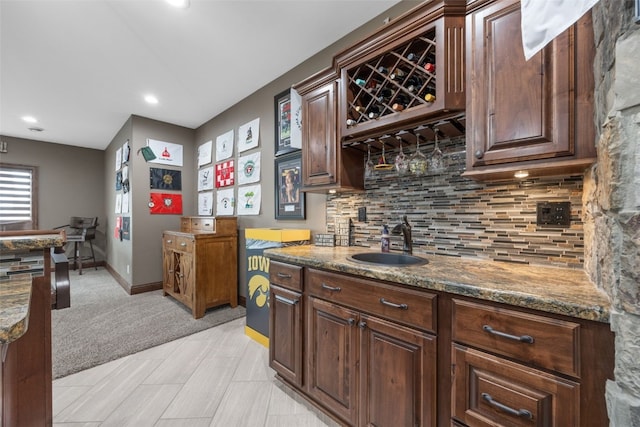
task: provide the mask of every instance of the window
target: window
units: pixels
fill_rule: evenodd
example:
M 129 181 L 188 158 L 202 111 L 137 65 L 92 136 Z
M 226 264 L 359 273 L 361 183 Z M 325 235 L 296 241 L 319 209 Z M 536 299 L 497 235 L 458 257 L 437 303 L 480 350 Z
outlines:
M 0 164 L 0 230 L 9 230 L 37 229 L 37 195 L 36 191 L 37 177 L 37 168 L 31 166 L 4 164 Z

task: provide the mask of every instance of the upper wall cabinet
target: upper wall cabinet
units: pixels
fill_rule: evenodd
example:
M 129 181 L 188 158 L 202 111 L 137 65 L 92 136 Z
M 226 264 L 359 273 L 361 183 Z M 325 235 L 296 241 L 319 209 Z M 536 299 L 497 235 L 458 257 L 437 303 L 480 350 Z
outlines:
M 334 58 L 336 69 L 340 74 L 338 101 L 338 124 L 342 141 L 346 143 L 365 139 L 423 124 L 430 119 L 442 118 L 465 109 L 464 66 L 464 17 L 466 9 L 466 0 L 441 0 L 425 2 L 390 23 L 359 43 L 343 51 Z
M 530 176 L 581 174 L 595 159 L 595 144 L 593 110 L 593 96 L 594 86 L 592 69 L 594 49 L 591 13 L 587 14 L 576 24 L 560 35 L 530 60 L 525 60 L 521 34 L 521 8 L 519 0 L 480 0 L 470 3 L 466 23 L 466 62 L 468 95 L 466 111 L 467 139 L 467 170 L 463 175 L 474 179 L 489 180 L 513 179 L 516 172 L 526 173 Z
M 364 164 L 361 152 L 341 148 L 336 123 L 336 92 L 339 79 L 333 69 L 327 69 L 294 86 L 301 96 L 302 120 L 302 171 L 303 191 L 312 192 L 325 192 L 331 190 L 363 190 L 363 172 Z

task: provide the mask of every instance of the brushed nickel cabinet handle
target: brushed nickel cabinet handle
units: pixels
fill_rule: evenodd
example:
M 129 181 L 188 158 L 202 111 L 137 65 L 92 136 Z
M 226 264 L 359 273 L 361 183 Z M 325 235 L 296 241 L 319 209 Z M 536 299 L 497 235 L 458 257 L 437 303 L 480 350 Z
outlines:
M 395 308 L 406 310 L 408 309 L 408 304 L 403 303 L 401 304 L 394 303 L 386 300 L 384 298 L 380 298 L 380 303 L 383 303 L 381 304 L 386 305 Z
M 298 299 L 294 300 L 280 296 L 281 295 L 275 295 L 275 299 L 282 302 L 292 305 L 294 305 L 298 303 L 299 301 Z
M 289 279 L 293 277 L 289 274 L 284 273 L 280 272 L 279 273 L 278 271 L 277 276 L 281 278 L 285 278 Z
M 530 411 L 523 409 L 514 409 L 506 405 L 494 400 L 490 394 L 486 393 L 482 393 L 481 395 L 484 400 L 489 404 L 502 411 L 515 416 L 525 418 L 530 420 L 534 417 Z
M 524 335 L 518 336 L 499 331 L 494 330 L 491 326 L 487 325 L 483 325 L 483 330 L 488 333 L 508 339 L 530 344 L 534 343 L 534 338 L 529 335 Z
M 180 245 L 183 247 L 187 246 L 188 245 L 184 242 L 183 241 Z
M 322 288 L 333 292 L 340 292 L 341 290 L 341 288 L 339 287 L 334 287 L 330 286 L 323 282 L 321 285 Z

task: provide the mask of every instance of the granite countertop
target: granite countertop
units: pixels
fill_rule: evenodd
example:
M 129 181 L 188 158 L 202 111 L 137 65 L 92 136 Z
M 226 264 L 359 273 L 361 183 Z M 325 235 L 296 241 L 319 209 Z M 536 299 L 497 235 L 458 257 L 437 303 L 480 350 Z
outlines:
M 27 330 L 32 286 L 32 278 L 18 278 L 0 282 L 0 344 L 6 344 L 14 341 L 21 337 Z M 0 232 L 0 253 L 15 250 L 42 249 L 64 245 L 65 233 L 45 232 L 38 234 L 20 234 L 13 232 Z
M 564 268 L 544 267 L 498 262 L 473 260 L 457 257 L 416 255 L 429 261 L 426 265 L 414 266 L 381 266 L 350 261 L 347 257 L 356 253 L 378 251 L 362 247 L 320 247 L 311 245 L 266 249 L 264 255 L 273 260 L 350 274 L 375 279 L 497 302 L 583 319 L 604 322 L 609 322 L 610 302 L 605 293 L 597 289 L 582 270 Z
M 12 342 L 18 339 L 27 331 L 32 282 L 31 278 L 12 280 L 0 283 L 0 344 L 4 344 Z

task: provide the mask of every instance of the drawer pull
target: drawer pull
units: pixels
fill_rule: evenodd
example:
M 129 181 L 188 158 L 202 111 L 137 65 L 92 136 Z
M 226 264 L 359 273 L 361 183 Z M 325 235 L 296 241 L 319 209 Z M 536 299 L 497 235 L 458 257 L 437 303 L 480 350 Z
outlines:
M 511 415 L 525 418 L 529 420 L 533 420 L 533 416 L 530 411 L 523 409 L 516 410 L 508 406 L 494 400 L 490 394 L 486 393 L 482 393 L 481 395 L 484 400 L 489 404 Z
M 278 277 L 283 278 L 289 279 L 293 277 L 289 274 L 284 273 L 280 272 L 278 272 L 277 275 Z
M 334 287 L 330 286 L 323 282 L 321 285 L 321 288 L 327 290 L 334 292 L 340 292 L 341 290 L 341 288 L 339 287 Z
M 353 326 L 355 323 L 356 322 L 354 318 L 351 318 L 347 319 L 347 321 L 348 325 Z
M 403 303 L 404 304 L 399 304 L 393 303 L 384 299 L 385 298 L 380 298 L 380 303 L 394 308 L 398 308 L 403 310 L 407 310 L 408 309 L 408 305 Z
M 172 241 L 173 240 L 169 239 L 166 241 L 168 244 L 172 243 Z
M 528 335 L 517 336 L 494 330 L 491 326 L 487 325 L 483 325 L 483 330 L 491 334 L 499 336 L 505 338 L 521 342 L 530 344 L 534 343 L 534 339 L 532 336 Z
M 180 246 L 185 247 L 187 246 L 187 243 L 183 242 L 180 244 Z
M 361 321 L 358 323 L 358 327 L 363 330 L 366 328 L 367 324 L 365 321 Z
M 284 302 L 288 304 L 293 305 L 297 304 L 299 301 L 298 299 L 294 300 L 283 297 L 279 295 L 275 295 L 275 299 L 279 301 Z

